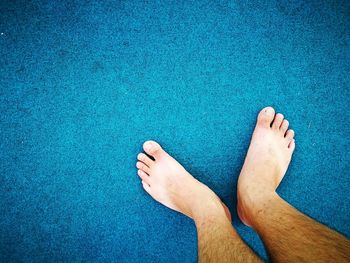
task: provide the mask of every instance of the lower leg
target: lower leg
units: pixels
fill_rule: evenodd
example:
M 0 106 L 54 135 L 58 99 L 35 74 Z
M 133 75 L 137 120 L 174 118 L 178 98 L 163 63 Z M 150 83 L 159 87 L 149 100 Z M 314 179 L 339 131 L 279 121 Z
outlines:
M 304 261 L 311 262 L 331 261 L 340 262 L 350 262 L 350 242 L 343 236 L 310 218 L 298 211 L 278 196 L 275 190 L 283 178 L 290 162 L 295 145 L 293 131 L 288 129 L 289 124 L 280 113 L 276 115 L 272 108 L 268 107 L 262 110 L 259 115 L 247 156 L 238 181 L 238 213 L 242 221 L 256 230 L 264 242 L 273 261 L 294 262 Z
M 250 212 L 246 212 L 246 217 L 248 218 L 251 225 L 258 233 L 264 242 L 273 261 L 286 262 L 295 262 L 303 260 L 309 262 L 328 262 L 332 261 L 337 262 L 350 262 L 350 242 L 345 237 L 308 217 L 294 208 L 281 198 L 274 192 L 259 197 L 259 199 L 253 199 L 251 204 L 247 205 L 251 207 Z
M 223 215 L 219 216 L 213 214 L 196 219 L 195 221 L 198 237 L 198 258 L 199 262 L 261 262 L 257 255 L 246 245 L 232 226 L 231 222 Z
M 229 213 L 227 209 L 213 191 L 190 175 L 177 161 L 168 154 L 155 142 L 145 142 L 144 149 L 148 155 L 142 153 L 138 155 L 137 169 L 139 167 L 138 174 L 142 180 L 143 187 L 156 201 L 193 219 L 197 227 L 198 239 L 198 257 L 200 262 L 236 262 L 259 261 L 259 259 L 247 245 L 242 240 L 232 226 Z

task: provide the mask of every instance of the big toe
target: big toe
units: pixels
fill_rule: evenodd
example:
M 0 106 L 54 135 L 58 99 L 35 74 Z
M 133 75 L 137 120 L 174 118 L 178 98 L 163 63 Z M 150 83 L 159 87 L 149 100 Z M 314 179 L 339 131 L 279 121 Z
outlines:
M 257 121 L 257 126 L 269 128 L 274 118 L 275 114 L 275 110 L 271 107 L 267 107 L 263 109 L 259 113 Z
M 156 159 L 160 157 L 164 152 L 160 145 L 157 142 L 153 141 L 147 141 L 143 144 L 143 148 L 146 153 L 151 156 L 155 158 Z

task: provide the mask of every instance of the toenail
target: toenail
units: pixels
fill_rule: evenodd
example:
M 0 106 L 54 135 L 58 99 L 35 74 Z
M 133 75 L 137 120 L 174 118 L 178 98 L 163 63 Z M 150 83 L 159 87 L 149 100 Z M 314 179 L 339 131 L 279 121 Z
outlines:
M 272 107 L 268 107 L 265 109 L 265 113 L 270 114 L 274 113 L 274 109 Z
M 145 145 L 145 150 L 149 151 L 152 147 L 152 143 L 151 142 L 147 142 Z

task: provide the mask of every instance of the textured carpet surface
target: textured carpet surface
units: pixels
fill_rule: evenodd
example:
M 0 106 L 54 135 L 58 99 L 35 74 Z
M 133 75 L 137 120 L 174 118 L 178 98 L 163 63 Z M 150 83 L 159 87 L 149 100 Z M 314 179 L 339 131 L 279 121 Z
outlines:
M 350 4 L 346 1 L 128 1 L 17 1 L 0 1 L 0 138 L 0 262 L 94 261 L 145 262 L 194 262 L 197 257 L 196 232 L 191 220 L 156 203 L 143 191 L 135 170 L 135 160 L 144 140 L 156 139 L 197 178 L 208 185 L 226 202 L 234 216 L 234 225 L 247 243 L 262 256 L 267 257 L 263 245 L 255 233 L 238 221 L 235 209 L 235 185 L 247 149 L 257 113 L 264 106 L 271 105 L 287 117 L 296 133 L 297 148 L 289 170 L 279 190 L 280 195 L 303 212 L 348 236 L 350 232 L 349 122 L 350 54 Z

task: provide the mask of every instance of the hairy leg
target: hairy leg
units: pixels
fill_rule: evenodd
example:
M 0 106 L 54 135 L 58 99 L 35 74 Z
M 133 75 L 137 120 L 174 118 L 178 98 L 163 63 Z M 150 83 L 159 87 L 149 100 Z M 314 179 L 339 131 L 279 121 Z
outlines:
M 310 218 L 298 211 L 278 196 L 276 190 L 284 176 L 289 164 L 295 147 L 294 132 L 288 129 L 289 123 L 282 114 L 276 114 L 270 106 L 260 112 L 249 149 L 238 182 L 238 203 L 237 207 L 239 216 L 244 223 L 254 228 L 263 240 L 273 261 L 294 262 L 304 261 L 311 262 L 323 262 L 331 260 L 337 262 L 350 262 L 350 242 L 343 236 Z
M 195 221 L 198 237 L 198 254 L 199 262 L 261 262 L 258 256 L 246 245 L 232 226 L 231 222 L 226 217 L 213 214 L 206 215 L 208 216 L 196 218 Z
M 252 213 L 248 217 L 253 219 L 249 222 L 258 233 L 263 240 L 267 247 L 272 260 L 280 262 L 286 262 L 291 261 L 298 262 L 302 261 L 313 262 L 350 262 L 350 242 L 343 236 L 303 214 L 294 208 L 275 193 L 270 193 L 253 203 Z
M 144 190 L 158 202 L 193 219 L 196 225 L 198 234 L 198 256 L 200 262 L 234 262 L 259 261 L 259 259 L 238 235 L 231 224 L 230 217 L 228 210 L 213 191 L 190 175 L 179 163 L 161 148 L 159 144 L 153 141 L 148 141 L 144 143 L 144 151 L 148 154 L 140 153 L 138 156 L 138 161 L 136 165 L 138 169 L 138 174 L 141 179 Z

